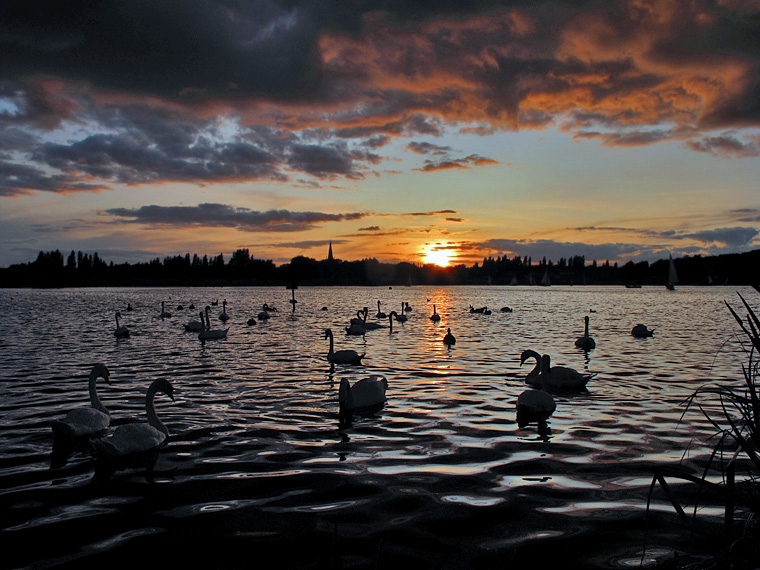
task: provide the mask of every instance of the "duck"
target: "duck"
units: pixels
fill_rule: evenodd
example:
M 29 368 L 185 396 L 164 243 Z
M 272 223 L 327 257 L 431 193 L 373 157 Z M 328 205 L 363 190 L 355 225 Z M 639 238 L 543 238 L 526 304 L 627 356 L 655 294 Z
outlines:
M 596 344 L 594 339 L 589 334 L 589 327 L 590 317 L 587 315 L 584 317 L 585 325 L 584 335 L 575 340 L 575 346 L 582 349 L 587 351 L 595 348 Z
M 372 375 L 351 385 L 346 377 L 342 377 L 339 389 L 339 416 L 342 422 L 350 421 L 352 415 L 368 415 L 376 412 L 383 408 L 387 400 L 386 393 L 388 384 L 386 378 L 380 375 Z
M 161 303 L 161 312 L 160 317 L 163 318 L 169 318 L 173 315 L 171 313 L 166 311 L 165 308 L 165 303 L 163 300 Z
M 211 302 L 211 306 L 218 306 L 219 303 L 217 298 L 216 300 L 215 300 Z
M 220 313 L 218 319 L 224 322 L 226 322 L 229 318 L 229 316 L 226 311 L 227 302 L 225 298 L 222 303 L 223 309 L 222 313 Z
M 376 315 L 376 318 L 379 319 L 383 319 L 387 318 L 387 315 L 383 312 L 382 312 L 380 308 L 381 303 L 378 299 L 377 303 L 378 311 Z
M 133 307 L 132 307 L 131 303 L 128 303 L 126 309 L 126 311 L 133 311 Z
M 540 385 L 540 388 L 531 388 L 521 393 L 518 397 L 516 405 L 516 420 L 519 428 L 521 429 L 529 424 L 534 423 L 538 424 L 539 432 L 543 435 L 548 432 L 547 420 L 553 413 L 556 409 L 556 403 L 550 393 L 546 390 L 546 386 L 543 381 L 549 364 L 549 359 L 548 355 L 544 355 L 540 360 L 541 371 L 537 379 Z
M 648 329 L 646 325 L 640 324 L 635 325 L 631 331 L 631 335 L 637 338 L 643 338 L 652 337 L 655 329 Z
M 130 336 L 130 330 L 125 326 L 120 326 L 119 322 L 121 315 L 120 311 L 116 311 L 115 316 L 116 323 L 116 327 L 113 333 L 115 337 L 120 338 L 125 338 Z
M 450 328 L 447 329 L 447 333 L 443 338 L 443 343 L 448 346 L 452 346 L 452 345 L 456 344 L 456 340 L 452 333 Z
M 526 350 L 522 352 L 520 364 L 524 364 L 529 358 L 536 358 L 536 365 L 526 377 L 526 383 L 535 387 L 544 387 L 549 390 L 583 390 L 590 379 L 594 377 L 597 373 L 581 373 L 571 368 L 560 366 L 551 366 L 551 360 L 549 355 L 544 355 L 543 357 L 533 350 Z M 537 378 L 541 376 L 540 380 Z
M 325 339 L 329 338 L 330 346 L 327 356 L 328 361 L 339 364 L 347 364 L 360 365 L 362 360 L 366 353 L 360 355 L 352 349 L 340 350 L 335 353 L 334 348 L 333 334 L 332 330 L 328 328 L 329 329 L 325 329 L 324 337 Z
M 257 324 L 257 321 L 253 318 L 251 318 L 247 320 L 247 324 L 248 326 L 252 326 Z
M 97 393 L 97 378 L 102 378 L 110 385 L 110 375 L 107 367 L 102 363 L 95 363 L 90 371 L 88 381 L 91 407 L 82 407 L 70 410 L 62 420 L 54 420 L 49 423 L 55 438 L 86 438 L 102 434 L 110 425 L 110 412 L 101 402 Z
M 505 306 L 500 309 L 501 312 L 509 313 L 513 312 L 513 310 L 512 308 L 508 306 Z
M 433 308 L 433 314 L 429 317 L 431 321 L 436 322 L 440 321 L 441 318 L 439 314 L 437 314 L 436 310 L 436 306 L 434 303 Z
M 203 341 L 211 339 L 217 339 L 226 338 L 229 329 L 210 329 L 210 320 L 209 316 L 210 306 L 205 306 L 205 328 L 201 331 L 200 331 L 198 336 L 199 340 Z M 200 312 L 201 319 L 204 319 L 204 313 Z
M 145 463 L 150 472 L 155 463 L 159 449 L 164 445 L 169 434 L 169 430 L 158 417 L 155 411 L 154 400 L 155 396 L 158 392 L 165 394 L 174 402 L 173 387 L 169 381 L 162 377 L 153 381 L 146 392 L 145 401 L 145 407 L 148 423 L 141 422 L 129 423 L 117 427 L 109 437 L 93 444 L 96 456 L 95 477 L 100 477 L 109 475 L 115 471 L 126 468 L 137 462 Z
M 405 309 L 404 303 L 402 303 L 402 309 L 401 314 L 396 314 L 396 318 L 395 316 L 397 322 L 405 322 L 409 319 L 408 318 L 404 313 Z

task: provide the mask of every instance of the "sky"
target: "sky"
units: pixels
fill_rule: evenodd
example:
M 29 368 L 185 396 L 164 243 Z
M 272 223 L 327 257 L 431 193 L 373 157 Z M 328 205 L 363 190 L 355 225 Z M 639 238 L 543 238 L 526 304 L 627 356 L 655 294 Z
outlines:
M 760 0 L 417 1 L 411 0 L 161 0 L 36 2 L 5 0 L 0 10 L 0 266 L 33 261 L 41 250 L 97 252 L 104 261 L 137 263 L 186 253 L 215 256 L 247 247 L 253 257 L 282 264 L 299 255 L 324 260 L 330 241 L 337 259 L 473 264 L 488 256 L 525 256 L 554 260 L 575 255 L 621 263 L 687 255 L 734 253 L 760 248 Z

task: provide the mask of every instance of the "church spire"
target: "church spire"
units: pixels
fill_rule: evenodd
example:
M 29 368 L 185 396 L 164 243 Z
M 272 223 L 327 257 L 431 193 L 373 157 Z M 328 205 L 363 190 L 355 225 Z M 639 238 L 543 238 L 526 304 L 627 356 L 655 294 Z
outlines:
M 329 245 L 328 256 L 327 260 L 329 261 L 333 261 L 334 259 L 333 255 L 332 246 L 331 240 L 330 239 Z

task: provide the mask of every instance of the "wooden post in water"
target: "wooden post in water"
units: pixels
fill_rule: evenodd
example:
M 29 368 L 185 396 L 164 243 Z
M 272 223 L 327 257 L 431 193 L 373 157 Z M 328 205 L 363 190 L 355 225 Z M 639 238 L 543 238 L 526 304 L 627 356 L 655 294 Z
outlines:
M 287 289 L 291 290 L 292 296 L 291 300 L 289 301 L 292 305 L 292 312 L 295 312 L 296 305 L 297 301 L 295 298 L 295 291 L 298 287 L 297 283 L 294 281 L 287 284 L 286 285 L 286 289 Z

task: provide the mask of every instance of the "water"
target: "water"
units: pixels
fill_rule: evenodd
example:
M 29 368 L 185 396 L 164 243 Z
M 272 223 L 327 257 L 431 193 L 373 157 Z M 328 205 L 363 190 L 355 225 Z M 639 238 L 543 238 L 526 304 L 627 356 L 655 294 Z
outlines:
M 679 464 L 688 448 L 687 466 L 700 464 L 710 451 L 701 443 L 711 428 L 697 411 L 682 418 L 685 398 L 705 382 L 740 382 L 744 355 L 726 301 L 739 308 L 738 291 L 751 301 L 757 296 L 750 288 L 627 289 L 620 287 L 401 287 L 387 288 L 303 288 L 296 291 L 297 309 L 293 315 L 285 288 L 0 290 L 3 332 L 0 336 L 0 504 L 4 567 L 32 568 L 164 564 L 233 568 L 262 567 L 262 560 L 287 568 L 387 568 L 395 563 L 430 568 L 517 568 L 558 559 L 565 567 L 618 568 L 645 566 L 695 545 L 660 492 L 649 518 L 644 517 L 654 467 Z M 142 469 L 121 471 L 105 482 L 92 483 L 93 462 L 86 448 L 75 451 L 63 467 L 51 468 L 52 433 L 47 423 L 88 402 L 86 376 L 97 360 L 110 367 L 112 386 L 99 383 L 99 395 L 112 414 L 112 427 L 144 417 L 144 393 L 151 380 L 162 377 L 173 382 L 176 402 L 158 394 L 155 407 L 172 434 L 161 451 L 151 483 Z M 517 429 L 514 406 L 531 364 L 520 367 L 519 354 L 529 348 L 552 355 L 552 363 L 596 373 L 585 393 L 557 395 L 550 436 L 541 437 L 534 426 Z M 371 374 L 383 374 L 389 383 L 387 407 L 340 430 L 337 417 L 337 387 L 344 376 L 354 381 Z M 410 303 L 409 321 L 352 338 L 342 332 L 357 310 L 368 305 L 372 321 L 380 299 L 385 313 Z M 198 318 L 198 310 L 218 298 L 211 312 L 214 329 L 223 298 L 228 301 L 228 339 L 202 343 L 182 325 Z M 328 365 L 325 327 L 334 330 L 336 349 L 352 348 L 367 355 L 361 367 Z M 588 313 L 597 347 L 587 354 L 573 347 Z M 279 309 L 268 322 L 246 325 L 266 301 Z M 653 339 L 635 339 L 628 333 L 638 322 L 656 330 Z M 114 339 L 116 309 L 132 336 Z M 458 343 L 449 349 L 440 341 L 450 326 Z M 468 313 L 469 305 L 492 308 L 492 315 Z M 428 319 L 434 303 L 442 319 L 435 325 Z M 162 300 L 173 317 L 159 319 Z

